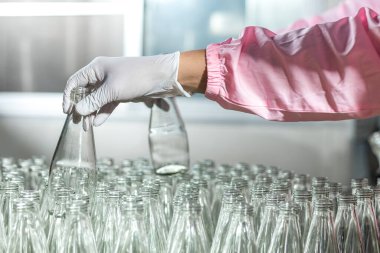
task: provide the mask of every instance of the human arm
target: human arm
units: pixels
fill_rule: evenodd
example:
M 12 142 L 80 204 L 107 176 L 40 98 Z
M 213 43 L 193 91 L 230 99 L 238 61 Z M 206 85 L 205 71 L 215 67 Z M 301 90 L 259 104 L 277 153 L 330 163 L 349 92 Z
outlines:
M 217 102 L 224 108 L 256 114 L 268 120 L 285 121 L 332 120 L 358 118 L 366 118 L 380 114 L 380 21 L 377 13 L 367 8 L 362 8 L 355 17 L 347 17 L 332 23 L 326 23 L 281 34 L 276 34 L 266 29 L 258 27 L 247 27 L 239 39 L 229 39 L 224 42 L 209 45 L 206 53 L 208 78 L 207 82 L 206 97 Z

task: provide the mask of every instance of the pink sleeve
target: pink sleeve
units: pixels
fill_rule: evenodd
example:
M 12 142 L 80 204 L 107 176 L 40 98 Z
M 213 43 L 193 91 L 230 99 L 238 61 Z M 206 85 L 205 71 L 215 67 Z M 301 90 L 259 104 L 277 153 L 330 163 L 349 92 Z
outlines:
M 380 0 L 346 0 L 343 1 L 333 8 L 319 15 L 303 19 L 298 20 L 282 31 L 289 31 L 302 28 L 310 27 L 310 26 L 327 22 L 332 22 L 340 19 L 343 17 L 354 16 L 358 12 L 360 8 L 365 7 L 375 10 L 378 13 L 380 13 Z
M 380 114 L 380 18 L 376 12 L 367 8 L 362 8 L 355 17 L 347 17 L 332 23 L 327 23 L 276 35 L 275 33 L 260 27 L 247 27 L 239 39 L 229 39 L 221 43 L 208 45 L 207 50 L 207 61 L 208 81 L 206 95 L 209 99 L 215 100 L 224 108 L 256 114 L 268 120 L 288 121 L 335 120 L 355 118 L 366 118 Z

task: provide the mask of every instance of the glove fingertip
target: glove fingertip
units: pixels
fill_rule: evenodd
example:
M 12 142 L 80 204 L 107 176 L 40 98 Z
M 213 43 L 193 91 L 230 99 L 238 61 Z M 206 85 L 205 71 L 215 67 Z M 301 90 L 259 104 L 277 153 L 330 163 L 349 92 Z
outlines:
M 93 122 L 93 126 L 97 127 L 101 125 L 105 122 L 108 117 L 103 115 L 98 115 L 94 118 Z

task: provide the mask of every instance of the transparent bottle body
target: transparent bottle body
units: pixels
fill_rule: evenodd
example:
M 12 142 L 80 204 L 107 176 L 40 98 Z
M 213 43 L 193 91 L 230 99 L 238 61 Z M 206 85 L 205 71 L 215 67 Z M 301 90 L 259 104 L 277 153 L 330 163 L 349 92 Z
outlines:
M 151 158 L 154 169 L 157 174 L 172 174 L 180 172 L 185 172 L 189 167 L 189 147 L 187 133 L 182 119 L 180 115 L 174 98 L 166 98 L 162 99 L 158 99 L 152 108 L 150 117 L 149 132 L 149 141 Z
M 333 221 L 333 217 L 332 202 L 322 198 L 316 201 L 316 206 L 314 208 L 313 216 L 308 233 L 307 239 L 305 243 L 304 249 L 304 253 L 313 253 L 317 252 L 332 253 L 338 253 L 338 247 L 336 239 L 334 232 Z M 323 202 L 330 202 L 326 206 L 322 206 L 326 203 Z M 321 201 L 321 207 L 317 204 Z
M 75 111 L 75 104 L 85 97 L 89 93 L 89 89 L 83 88 L 79 88 L 74 90 L 71 96 L 71 100 L 73 107 L 72 112 L 67 115 L 64 125 L 55 150 L 50 167 L 49 186 L 49 192 L 52 197 L 52 189 L 53 179 L 55 176 L 60 178 L 65 187 L 71 188 L 77 193 L 84 193 L 92 195 L 95 187 L 96 179 L 96 157 L 94 135 L 92 126 L 89 122 L 88 116 L 82 116 Z
M 360 253 L 364 252 L 362 241 L 362 236 L 360 227 L 358 222 L 358 218 L 356 214 L 355 205 L 352 203 L 339 203 L 336 217 L 334 225 L 337 241 L 339 253 L 356 253 L 354 252 Z

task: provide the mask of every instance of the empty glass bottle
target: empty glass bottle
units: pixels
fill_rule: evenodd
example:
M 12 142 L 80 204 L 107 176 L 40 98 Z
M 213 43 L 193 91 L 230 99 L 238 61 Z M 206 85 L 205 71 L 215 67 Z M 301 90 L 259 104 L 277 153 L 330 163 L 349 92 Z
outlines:
M 356 191 L 357 206 L 356 207 L 359 223 L 363 236 L 364 253 L 379 253 L 379 244 L 378 229 L 372 199 L 373 194 L 372 190 L 364 188 L 358 188 Z
M 242 253 L 255 253 L 257 252 L 255 240 L 256 236 L 256 232 L 253 225 L 253 211 L 252 206 L 244 202 L 236 203 L 233 208 L 233 212 L 231 221 L 226 238 L 221 248 L 221 253 L 233 253 L 237 252 Z
M 151 111 L 149 129 L 149 141 L 151 158 L 154 169 L 157 174 L 172 174 L 180 172 L 185 172 L 189 167 L 189 149 L 187 133 L 185 127 L 174 98 L 163 98 L 161 99 L 157 99 L 154 104 Z
M 88 253 L 96 253 L 97 249 L 95 239 L 90 220 L 88 216 L 88 204 L 86 201 L 78 200 L 73 200 L 71 204 L 67 209 L 65 226 L 64 231 L 64 235 L 61 249 L 59 253 L 71 253 L 75 252 Z
M 327 186 L 329 190 L 329 199 L 332 200 L 333 204 L 333 208 L 334 216 L 336 215 L 338 207 L 338 196 L 342 191 L 342 186 L 340 183 L 334 182 L 329 182 L 327 185 Z
M 168 234 L 165 217 L 162 208 L 163 207 L 159 204 L 158 199 L 159 190 L 155 188 L 151 187 L 143 186 L 140 190 L 140 194 L 143 200 L 144 215 L 146 224 L 148 230 L 147 234 L 149 246 L 149 253 L 161 253 L 165 251 L 167 239 L 167 232 Z
M 263 218 L 263 214 L 266 201 L 266 195 L 267 195 L 269 191 L 268 187 L 267 187 L 263 185 L 255 185 L 251 190 L 251 204 L 253 208 L 253 217 L 254 221 L 253 224 L 255 228 L 255 232 L 256 230 L 258 232 Z
M 96 159 L 94 137 L 92 125 L 88 117 L 83 117 L 75 111 L 75 104 L 89 94 L 90 88 L 78 87 L 71 92 L 71 101 L 73 105 L 72 112 L 67 117 L 55 150 L 50 167 L 50 175 L 49 184 L 52 185 L 52 179 L 55 175 L 59 175 L 63 180 L 66 187 L 71 187 L 77 192 L 82 191 L 83 180 L 85 180 L 85 186 L 89 188 L 86 189 L 87 193 L 93 192 L 96 181 Z
M 268 252 L 273 253 L 286 253 L 290 252 L 295 253 L 302 253 L 302 240 L 298 216 L 300 209 L 299 205 L 291 202 L 287 202 L 280 205 L 280 212 L 270 245 Z
M 11 228 L 14 224 L 14 210 L 15 210 L 13 206 L 15 200 L 18 196 L 19 195 L 18 190 L 18 185 L 14 183 L 8 182 L 1 184 L 2 197 L 1 195 L 1 212 L 3 216 L 4 226 L 4 228 L 8 236 L 10 233 Z
M 26 200 L 20 199 L 14 202 L 15 214 L 15 221 L 14 225 L 10 231 L 9 240 L 6 253 L 48 253 L 46 238 L 41 222 L 37 216 L 35 211 L 33 202 Z
M 108 191 L 106 204 L 107 208 L 107 211 L 105 223 L 103 225 L 101 235 L 98 241 L 97 240 L 97 245 L 99 252 L 110 253 L 114 251 L 116 243 L 118 236 L 118 232 L 120 216 L 120 206 L 119 208 L 120 192 L 116 191 Z
M 356 213 L 354 196 L 350 194 L 341 194 L 339 197 L 338 209 L 334 225 L 337 240 L 338 248 L 340 253 L 363 253 L 364 251 L 362 242 L 361 231 Z
M 225 186 L 224 190 L 222 202 L 222 206 L 220 210 L 219 216 L 216 227 L 212 243 L 210 253 L 220 253 L 222 245 L 225 240 L 228 231 L 229 225 L 232 219 L 232 215 L 234 204 L 243 198 L 238 192 L 235 187 L 231 186 Z
M 168 238 L 168 249 L 165 251 L 168 253 L 209 253 L 210 246 L 210 242 L 208 242 L 206 232 L 203 223 L 201 219 L 201 207 L 198 201 L 190 201 L 182 203 L 180 207 L 180 213 L 176 225 L 175 229 L 176 233 L 171 234 L 173 237 Z
M 333 222 L 333 218 L 332 201 L 326 198 L 318 198 L 314 203 L 314 209 L 313 216 L 307 238 L 304 248 L 304 253 L 313 253 L 317 252 L 330 253 L 338 253 L 338 248 L 336 238 L 334 232 Z
M 259 253 L 267 253 L 269 249 L 271 243 L 271 239 L 273 235 L 277 221 L 278 216 L 279 212 L 279 204 L 285 201 L 287 195 L 283 194 L 274 194 L 272 193 L 267 195 L 266 200 L 266 205 L 264 209 L 264 217 L 259 230 L 256 242 L 257 244 L 257 248 Z
M 147 234 L 147 229 L 144 217 L 142 198 L 134 195 L 127 195 L 123 197 L 121 216 L 120 229 L 120 234 L 119 232 L 115 247 L 115 253 L 145 253 L 149 252 L 149 248 Z
M 299 218 L 300 230 L 302 241 L 302 249 L 306 240 L 311 221 L 313 212 L 311 200 L 312 200 L 312 196 L 310 191 L 304 190 L 295 190 L 293 194 L 293 201 L 299 205 L 300 209 L 299 215 L 298 216 Z
M 374 187 L 374 205 L 376 217 L 378 225 L 379 230 L 380 228 L 380 185 L 378 185 Z
M 56 193 L 55 200 L 56 205 L 54 209 L 50 223 L 47 242 L 50 253 L 59 253 L 63 246 L 61 243 L 64 236 L 65 221 L 66 211 L 66 207 L 69 201 L 69 193 L 65 191 L 61 191 Z

